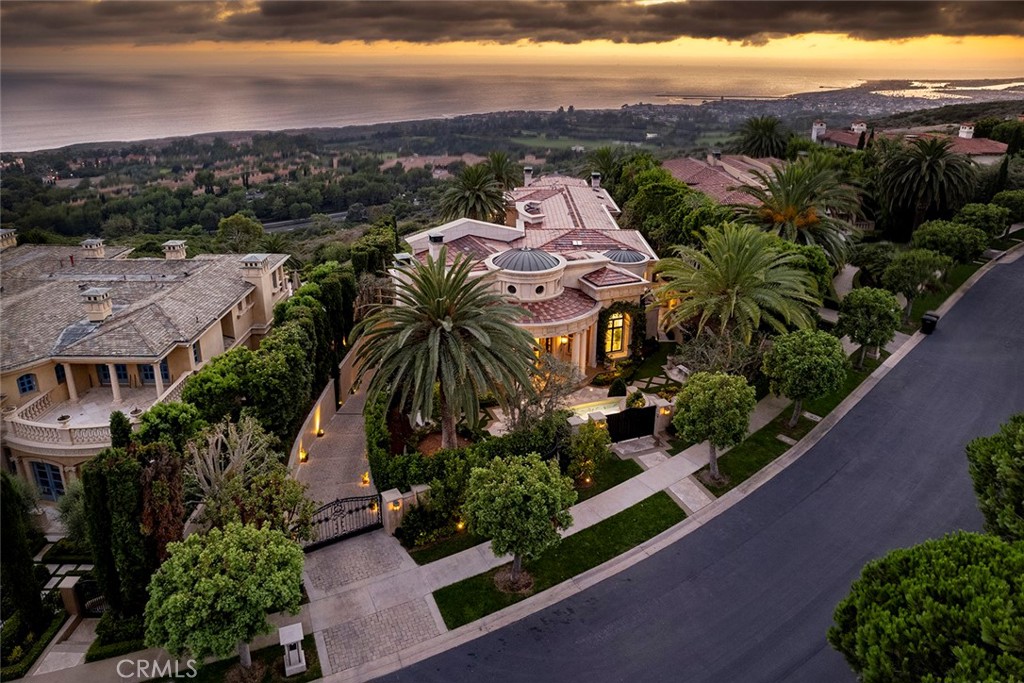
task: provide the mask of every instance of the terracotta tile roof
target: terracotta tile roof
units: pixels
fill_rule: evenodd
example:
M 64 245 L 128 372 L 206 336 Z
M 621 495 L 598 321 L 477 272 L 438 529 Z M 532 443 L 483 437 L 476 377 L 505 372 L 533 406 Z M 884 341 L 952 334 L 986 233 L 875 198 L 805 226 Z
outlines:
M 543 249 L 556 252 L 569 251 L 600 251 L 627 246 L 611 236 L 619 237 L 618 232 L 610 234 L 610 231 L 604 231 L 585 229 L 575 229 L 565 231 L 540 245 Z
M 529 315 L 521 321 L 522 324 L 533 325 L 565 321 L 577 318 L 595 310 L 601 306 L 595 300 L 577 289 L 567 288 L 558 296 L 547 300 L 532 302 L 517 302 Z
M 607 267 L 603 267 L 599 269 L 586 274 L 582 278 L 595 286 L 600 287 L 638 283 L 644 282 L 637 276 L 627 272 Z
M 711 166 L 702 160 L 687 158 L 680 158 L 663 162 L 662 167 L 670 173 L 673 177 L 722 204 L 741 203 L 749 196 L 735 191 L 735 187 L 744 184 L 725 171 Z
M 593 188 L 585 180 L 566 176 L 545 176 L 532 181 L 528 187 L 515 188 L 508 193 L 513 204 L 525 202 L 537 202 L 540 210 L 528 213 L 544 215 L 540 227 L 547 229 L 587 228 L 606 230 L 615 230 L 619 227 L 613 217 L 621 211 L 605 188 Z
M 466 235 L 445 243 L 449 251 L 458 252 L 479 259 L 484 259 L 496 252 L 482 240 L 472 235 Z
M 1006 154 L 1008 147 L 1006 143 L 984 138 L 967 138 L 953 137 L 952 151 L 970 156 L 975 155 L 999 155 Z
M 849 130 L 828 130 L 819 136 L 819 140 L 827 140 L 839 146 L 855 149 L 859 143 L 861 133 L 856 133 Z M 871 134 L 869 133 L 865 135 L 865 140 Z

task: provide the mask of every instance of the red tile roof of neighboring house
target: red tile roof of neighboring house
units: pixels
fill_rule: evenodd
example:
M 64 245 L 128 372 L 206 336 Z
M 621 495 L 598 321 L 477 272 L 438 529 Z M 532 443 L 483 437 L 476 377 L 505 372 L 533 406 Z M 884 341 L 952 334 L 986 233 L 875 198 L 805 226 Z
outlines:
M 1008 146 L 1006 143 L 984 138 L 968 138 L 952 137 L 953 142 L 951 148 L 954 152 L 967 155 L 999 155 L 1006 154 Z
M 750 199 L 748 195 L 736 191 L 735 188 L 743 184 L 724 170 L 712 166 L 701 160 L 689 158 L 681 158 L 664 161 L 662 167 L 678 180 L 722 204 L 741 203 Z
M 857 148 L 860 139 L 861 133 L 856 133 L 849 130 L 828 130 L 819 136 L 818 140 L 827 140 L 839 146 L 851 148 Z
M 515 302 L 530 315 L 521 321 L 523 324 L 532 325 L 551 323 L 571 320 L 584 315 L 600 306 L 595 300 L 577 289 L 567 288 L 559 295 L 551 299 L 533 302 Z
M 598 287 L 610 286 L 643 282 L 643 280 L 634 274 L 605 267 L 599 269 L 586 274 L 581 278 Z

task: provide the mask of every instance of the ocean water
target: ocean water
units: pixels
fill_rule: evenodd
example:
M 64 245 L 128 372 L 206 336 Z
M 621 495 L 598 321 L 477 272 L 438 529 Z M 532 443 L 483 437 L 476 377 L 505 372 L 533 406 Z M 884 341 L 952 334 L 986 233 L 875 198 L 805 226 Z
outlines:
M 0 151 L 28 151 L 84 142 L 123 141 L 231 130 L 274 130 L 409 120 L 505 110 L 551 110 L 570 105 L 580 108 L 618 108 L 624 104 L 680 102 L 687 96 L 774 96 L 855 85 L 860 77 L 849 71 L 681 65 L 582 65 L 573 66 L 511 65 L 505 67 L 464 65 L 342 68 L 336 71 L 288 71 L 185 73 L 173 71 L 101 75 L 64 71 L 3 71 L 0 80 Z

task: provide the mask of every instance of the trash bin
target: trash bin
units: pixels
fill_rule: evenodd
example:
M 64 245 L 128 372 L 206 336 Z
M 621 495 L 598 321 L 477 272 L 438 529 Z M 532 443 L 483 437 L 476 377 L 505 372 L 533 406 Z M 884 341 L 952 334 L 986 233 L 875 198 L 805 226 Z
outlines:
M 934 331 L 939 320 L 940 316 L 933 311 L 928 311 L 921 317 L 921 332 L 925 334 L 930 334 Z

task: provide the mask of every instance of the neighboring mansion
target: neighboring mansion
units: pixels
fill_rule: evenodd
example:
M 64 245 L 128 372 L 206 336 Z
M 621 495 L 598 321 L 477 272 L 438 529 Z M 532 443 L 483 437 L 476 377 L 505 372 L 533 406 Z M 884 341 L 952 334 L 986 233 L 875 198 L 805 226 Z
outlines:
M 37 245 L 14 246 L 13 231 L 6 231 L 0 260 L 0 314 L 2 318 L 0 373 L 2 380 L 3 452 L 5 464 L 36 484 L 43 499 L 54 499 L 62 495 L 66 481 L 76 478 L 81 464 L 110 444 L 109 417 L 117 409 L 134 418 L 157 402 L 179 400 L 184 380 L 207 361 L 233 347 L 254 344 L 271 328 L 274 305 L 289 295 L 291 287 L 284 270 L 287 254 L 203 255 L 188 259 L 184 240 L 164 242 L 165 259 L 128 259 L 129 248 L 106 246 L 99 239 L 85 240 L 80 247 Z
M 464 218 L 406 237 L 413 253 L 396 255 L 397 261 L 424 260 L 428 254 L 437 255 L 446 247 L 449 263 L 458 253 L 474 260 L 473 272 L 481 275 L 492 273 L 494 288 L 525 310 L 520 326 L 536 338 L 539 348 L 572 362 L 584 373 L 602 360 L 625 358 L 645 337 L 655 335 L 656 313 L 647 314 L 645 304 L 657 255 L 638 231 L 620 229 L 615 219 L 621 212 L 595 173 L 591 183 L 564 175 L 533 179 L 527 167 L 524 186 L 508 192 L 505 226 Z

